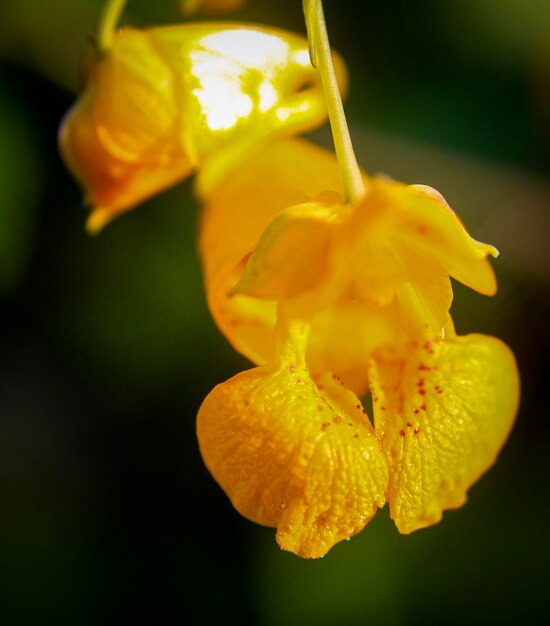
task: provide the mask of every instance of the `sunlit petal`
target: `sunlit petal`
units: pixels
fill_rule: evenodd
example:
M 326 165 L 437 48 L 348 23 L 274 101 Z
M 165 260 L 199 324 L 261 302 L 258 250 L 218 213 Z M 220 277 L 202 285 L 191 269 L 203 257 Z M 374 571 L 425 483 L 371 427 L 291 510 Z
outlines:
M 232 297 L 227 295 L 243 274 L 249 256 L 256 246 L 266 228 L 276 216 L 289 207 L 310 201 L 327 187 L 339 191 L 341 187 L 339 169 L 333 154 L 304 140 L 294 139 L 279 139 L 270 144 L 269 149 L 259 150 L 217 188 L 207 202 L 202 214 L 199 244 L 210 310 L 216 322 L 234 347 L 256 363 L 264 363 L 273 356 L 273 328 L 275 324 L 275 302 L 237 294 Z M 314 268 L 315 264 L 307 255 L 305 261 Z
M 512 352 L 496 338 L 480 335 L 468 336 L 409 345 L 406 349 L 390 348 L 378 352 L 373 360 L 369 374 L 374 408 L 376 434 L 386 455 L 390 469 L 388 496 L 391 515 L 401 533 L 407 533 L 439 521 L 445 509 L 458 507 L 465 501 L 467 489 L 492 465 L 511 428 L 517 407 L 519 387 L 517 370 Z

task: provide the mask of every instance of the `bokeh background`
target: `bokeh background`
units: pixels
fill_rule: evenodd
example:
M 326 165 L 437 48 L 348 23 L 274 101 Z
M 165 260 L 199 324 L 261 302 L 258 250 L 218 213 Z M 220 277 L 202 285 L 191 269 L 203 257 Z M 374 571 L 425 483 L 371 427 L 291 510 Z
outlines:
M 384 510 L 360 535 L 335 547 L 324 560 L 307 562 L 277 549 L 273 532 L 240 518 L 203 466 L 194 434 L 194 417 L 202 399 L 214 385 L 249 365 L 220 336 L 207 313 L 196 251 L 197 208 L 189 182 L 168 191 L 118 220 L 96 239 L 85 236 L 81 194 L 59 160 L 55 135 L 61 118 L 74 99 L 100 8 L 100 0 L 0 0 L 0 624 L 121 624 L 136 611 L 155 624 L 301 625 L 538 624 L 548 612 L 549 418 L 545 374 L 548 356 L 550 183 L 550 0 L 405 0 L 324 2 L 332 43 L 348 60 L 352 81 L 347 107 L 358 156 L 367 169 L 440 189 L 476 238 L 496 244 L 502 256 L 494 263 L 501 287 L 497 296 L 489 300 L 456 286 L 454 312 L 458 332 L 486 332 L 504 338 L 516 352 L 524 388 L 517 424 L 495 467 L 471 489 L 468 505 L 445 515 L 442 524 L 406 537 L 399 536 Z M 232 19 L 262 22 L 303 32 L 300 0 L 253 0 Z M 130 0 L 124 21 L 140 26 L 181 21 L 176 0 Z M 313 138 L 326 143 L 329 135 L 323 130 Z

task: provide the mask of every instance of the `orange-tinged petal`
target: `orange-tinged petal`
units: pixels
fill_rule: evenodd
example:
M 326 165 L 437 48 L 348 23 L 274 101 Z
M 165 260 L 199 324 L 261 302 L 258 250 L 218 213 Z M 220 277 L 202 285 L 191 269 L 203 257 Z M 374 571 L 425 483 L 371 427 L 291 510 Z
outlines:
M 317 202 L 290 207 L 278 215 L 264 232 L 248 263 L 244 273 L 230 295 L 241 294 L 268 299 L 286 299 L 311 289 L 317 285 L 326 271 L 329 252 L 335 225 L 341 214 L 337 207 Z
M 443 510 L 458 507 L 465 501 L 467 489 L 492 465 L 512 426 L 518 404 L 519 380 L 514 358 L 507 346 L 495 338 L 482 335 L 469 335 L 426 342 L 420 345 L 410 345 L 405 349 L 390 348 L 378 352 L 373 359 L 369 374 L 375 414 L 375 430 L 389 463 L 390 477 L 387 497 L 390 505 L 390 512 L 400 532 L 405 533 L 436 523 L 441 519 Z
M 374 435 L 372 427 L 356 396 L 330 375 L 325 374 L 314 381 L 306 368 L 289 354 L 275 364 L 246 371 L 215 388 L 205 400 L 198 414 L 197 430 L 201 452 L 207 466 L 241 514 L 257 523 L 277 527 L 277 541 L 282 548 L 306 558 L 320 558 L 336 543 L 359 532 L 383 504 L 387 480 L 386 462 Z

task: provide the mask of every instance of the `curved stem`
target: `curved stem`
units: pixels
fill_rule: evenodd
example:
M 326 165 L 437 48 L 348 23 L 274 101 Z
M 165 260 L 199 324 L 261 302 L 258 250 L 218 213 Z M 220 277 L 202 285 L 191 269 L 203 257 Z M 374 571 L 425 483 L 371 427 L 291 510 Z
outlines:
M 126 4 L 128 0 L 107 0 L 102 12 L 98 29 L 97 42 L 100 53 L 105 53 L 109 51 L 112 45 L 117 26 Z
M 365 189 L 359 166 L 356 159 L 344 112 L 343 105 L 336 77 L 321 0 L 303 0 L 303 4 L 309 41 L 311 62 L 314 67 L 319 67 L 321 75 L 337 159 L 340 167 L 346 201 L 350 202 L 364 195 Z

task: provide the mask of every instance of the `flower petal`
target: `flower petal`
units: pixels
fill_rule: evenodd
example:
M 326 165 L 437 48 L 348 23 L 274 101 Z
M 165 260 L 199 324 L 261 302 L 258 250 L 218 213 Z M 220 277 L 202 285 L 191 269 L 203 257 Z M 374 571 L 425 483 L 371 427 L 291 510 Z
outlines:
M 327 268 L 328 255 L 335 225 L 341 213 L 337 206 L 318 203 L 308 203 L 288 208 L 279 214 L 267 228 L 263 234 L 247 265 L 245 272 L 237 284 L 232 290 L 230 295 L 241 294 L 268 299 L 286 299 L 313 288 L 322 278 Z
M 485 295 L 493 295 L 496 291 L 496 282 L 493 270 L 487 260 L 488 256 L 498 257 L 498 251 L 493 246 L 478 242 L 471 238 L 460 220 L 440 195 L 434 190 L 419 185 L 396 189 L 396 200 L 401 202 L 404 210 L 402 224 L 397 234 L 403 240 L 431 255 L 450 275 L 467 286 Z
M 405 533 L 439 522 L 443 510 L 460 506 L 465 501 L 466 491 L 493 463 L 511 428 L 518 404 L 519 382 L 514 358 L 507 346 L 495 338 L 482 335 L 468 335 L 447 340 L 429 341 L 419 346 L 410 346 L 405 350 L 390 349 L 379 351 L 373 360 L 369 374 L 375 414 L 376 433 L 387 458 L 390 469 L 388 499 L 391 514 L 400 532 Z
M 265 148 L 274 137 L 311 130 L 326 119 L 326 108 L 320 75 L 310 64 L 307 41 L 302 37 L 281 30 L 243 25 L 187 24 L 142 30 L 127 28 L 117 32 L 110 50 L 94 58 L 83 94 L 64 119 L 60 132 L 60 147 L 66 163 L 85 190 L 87 202 L 100 208 L 89 224 L 94 232 L 115 216 L 200 169 L 196 186 L 203 198 L 260 146 Z M 347 80 L 344 63 L 336 55 L 335 60 L 340 85 L 345 91 Z
M 383 238 L 392 254 L 399 256 L 402 250 L 414 249 L 430 257 L 446 272 L 464 284 L 486 295 L 493 295 L 496 290 L 496 283 L 493 271 L 487 260 L 488 256 L 498 256 L 498 251 L 492 246 L 478 242 L 471 238 L 460 220 L 438 192 L 428 187 L 420 185 L 407 186 L 382 179 L 372 179 L 372 191 L 367 195 L 350 223 L 349 229 L 351 233 L 364 231 Z
M 90 230 L 96 232 L 118 214 L 188 175 L 192 168 L 191 159 L 181 151 L 178 138 L 178 108 L 175 100 L 176 86 L 171 70 L 155 51 L 149 38 L 143 33 L 129 29 L 116 39 L 113 52 L 98 59 L 92 65 L 89 78 L 81 98 L 65 117 L 59 132 L 60 149 L 67 165 L 86 191 L 86 201 L 94 207 L 101 207 L 91 219 Z
M 323 375 L 314 382 L 305 367 L 284 358 L 277 366 L 265 366 L 244 372 L 215 388 L 205 400 L 198 414 L 197 429 L 201 452 L 207 466 L 240 513 L 255 522 L 278 528 L 277 541 L 282 548 L 306 558 L 320 558 L 336 543 L 359 532 L 383 504 L 387 480 L 387 466 L 368 419 L 357 397 L 329 375 Z
M 248 257 L 273 219 L 287 207 L 311 201 L 326 188 L 341 190 L 340 176 L 337 162 L 333 154 L 304 140 L 294 139 L 277 139 L 267 149 L 259 150 L 217 188 L 210 197 L 202 213 L 199 244 L 210 310 L 218 326 L 236 349 L 256 363 L 266 363 L 273 355 L 273 329 L 276 317 L 274 301 L 261 300 L 238 294 L 229 298 L 228 293 L 242 275 Z
M 432 258 L 427 254 L 411 247 L 403 246 L 400 253 L 404 266 L 404 281 L 396 286 L 396 297 L 401 313 L 403 326 L 410 336 L 421 336 L 436 337 L 441 336 L 442 330 L 449 319 L 449 310 L 452 302 L 453 294 L 448 273 Z

